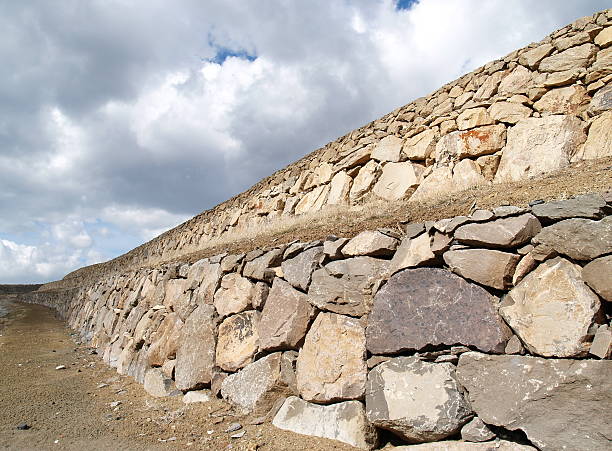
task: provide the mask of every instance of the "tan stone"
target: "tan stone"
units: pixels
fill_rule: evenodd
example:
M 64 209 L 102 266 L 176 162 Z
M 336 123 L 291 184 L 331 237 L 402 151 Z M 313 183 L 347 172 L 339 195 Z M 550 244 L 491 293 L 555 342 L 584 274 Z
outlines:
M 612 353 L 612 332 L 607 325 L 600 325 L 597 329 L 592 343 L 589 350 L 589 353 L 598 357 L 601 359 L 605 359 L 610 357 Z
M 476 101 L 486 100 L 490 98 L 497 93 L 498 87 L 501 80 L 504 76 L 503 72 L 499 71 L 485 78 L 484 83 L 478 87 L 477 91 L 473 94 L 473 100 Z
M 489 115 L 484 107 L 479 107 L 465 110 L 460 113 L 456 120 L 457 124 L 459 130 L 465 130 L 481 126 L 494 124 L 494 121 Z
M 580 159 L 597 159 L 612 156 L 612 111 L 607 111 L 594 119 L 589 128 L 588 132 L 588 136 L 582 150 L 578 155 Z
M 327 403 L 337 401 L 361 398 L 364 394 L 367 373 L 365 339 L 365 329 L 357 319 L 332 313 L 322 312 L 316 318 L 307 335 L 297 361 L 297 384 L 299 392 L 302 398 L 308 401 Z
M 344 171 L 340 171 L 332 178 L 331 182 L 329 195 L 327 199 L 327 204 L 332 205 L 344 205 L 348 204 L 349 200 L 349 194 L 351 186 L 352 178 Z
M 572 86 L 555 89 L 549 91 L 539 100 L 534 104 L 534 108 L 538 111 L 543 112 L 547 112 L 555 114 L 566 114 L 577 115 L 584 111 L 589 103 L 590 99 L 584 87 L 580 85 L 574 85 Z
M 498 91 L 501 94 L 515 94 L 526 93 L 531 83 L 533 75 L 531 71 L 523 66 L 519 65 L 503 78 L 499 86 Z
M 532 252 L 530 252 L 523 256 L 517 265 L 512 280 L 512 284 L 516 285 L 530 272 L 537 266 L 538 262 L 534 257 Z
M 308 301 L 307 295 L 298 291 L 285 281 L 279 278 L 275 278 L 262 313 L 259 325 L 260 349 L 264 351 L 296 348 L 305 335 L 311 319 L 314 314 L 314 309 Z
M 437 141 L 437 130 L 434 128 L 430 128 L 412 137 L 407 139 L 402 149 L 403 154 L 410 160 L 426 160 L 431 154 L 435 150 L 435 146 Z
M 576 357 L 584 354 L 586 350 L 584 346 L 591 325 L 600 307 L 600 303 L 597 297 L 582 281 L 580 267 L 560 257 L 542 263 L 507 294 L 500 306 L 500 313 L 531 353 L 547 357 Z
M 500 154 L 495 154 L 493 155 L 487 155 L 477 158 L 476 162 L 479 168 L 479 172 L 484 178 L 488 182 L 492 182 L 498 169 L 501 156 Z
M 163 320 L 157 330 L 151 336 L 151 345 L 148 350 L 147 356 L 149 365 L 154 366 L 161 366 L 166 360 L 175 358 L 181 329 L 184 324 L 177 313 L 169 313 Z
M 560 51 L 566 50 L 566 49 L 580 45 L 590 41 L 590 37 L 588 33 L 584 32 L 581 32 L 567 37 L 556 39 L 554 42 L 555 47 Z
M 604 29 L 596 36 L 594 41 L 596 45 L 597 45 L 601 48 L 603 48 L 608 47 L 611 43 L 612 45 L 612 26 L 609 26 Z
M 541 60 L 551 54 L 554 50 L 554 48 L 551 44 L 545 43 L 535 48 L 525 52 L 520 55 L 519 59 L 519 63 L 527 66 L 534 70 L 537 67 Z
M 398 240 L 390 236 L 384 234 L 378 231 L 364 231 L 353 238 L 343 247 L 342 252 L 345 256 L 358 256 L 362 255 L 379 256 L 392 255 L 397 247 L 398 245 Z
M 403 140 L 390 134 L 378 142 L 371 154 L 371 158 L 383 162 L 397 162 L 400 158 L 400 154 L 403 144 Z
M 169 396 L 175 390 L 174 383 L 171 379 L 164 376 L 160 368 L 152 368 L 147 370 L 145 374 L 143 388 L 148 394 L 154 397 L 162 397 Z
M 451 250 L 444 253 L 443 257 L 445 262 L 452 271 L 463 277 L 474 281 L 483 285 L 502 290 L 508 288 L 511 284 L 514 272 L 519 260 L 519 256 L 517 255 L 490 249 L 463 249 L 461 250 Z
M 493 451 L 535 451 L 538 449 L 531 446 L 519 444 L 511 441 L 502 440 L 491 442 L 476 443 L 461 441 L 444 440 L 444 441 L 406 446 L 399 446 L 391 448 L 395 451 Z
M 494 182 L 518 181 L 529 177 L 541 175 L 548 172 L 566 167 L 569 163 L 571 157 L 586 139 L 582 121 L 575 117 L 563 115 L 556 115 L 540 118 L 528 118 L 520 121 L 508 130 L 507 144 L 503 152 L 499 167 Z
M 214 297 L 214 305 L 218 313 L 222 317 L 227 316 L 234 313 L 238 313 L 248 309 L 251 305 L 251 301 L 254 293 L 254 284 L 247 279 L 236 273 L 231 273 L 224 276 L 221 281 L 221 285 Z
M 350 198 L 355 199 L 359 198 L 369 191 L 376 178 L 376 174 L 379 167 L 379 164 L 372 160 L 371 160 L 360 169 L 353 182 L 353 184 L 350 190 Z
M 462 191 L 475 186 L 481 185 L 486 183 L 486 180 L 482 174 L 479 164 L 472 160 L 468 159 L 465 159 L 458 162 L 453 168 L 452 183 L 453 191 Z
M 544 58 L 539 65 L 539 70 L 545 72 L 553 72 L 569 70 L 587 67 L 590 64 L 597 52 L 597 48 L 592 44 L 584 44 L 580 46 L 571 48 L 554 55 Z
M 585 69 L 573 69 L 559 72 L 554 72 L 547 75 L 543 85 L 546 88 L 557 87 L 569 85 L 574 83 L 585 74 Z
M 193 297 L 193 301 L 196 305 L 203 304 L 212 304 L 214 299 L 214 294 L 218 286 L 222 273 L 220 264 L 216 263 L 214 264 L 209 262 L 207 258 L 192 264 L 189 270 L 187 279 L 189 288 L 194 289 Z
M 298 215 L 306 213 L 313 212 L 320 210 L 325 203 L 328 194 L 330 189 L 329 185 L 323 185 L 314 189 L 305 195 L 298 203 L 295 208 L 295 214 Z
M 588 109 L 589 113 L 596 115 L 612 109 L 612 84 L 601 87 L 595 93 L 592 99 Z
M 505 145 L 506 137 L 506 130 L 504 125 L 499 124 L 497 125 L 491 125 L 475 128 L 471 130 L 453 132 L 441 138 L 438 142 L 436 146 L 435 158 L 437 163 L 447 162 L 456 159 L 462 159 L 468 157 L 475 157 L 494 153 L 501 149 Z
M 235 371 L 245 366 L 252 361 L 254 356 L 258 349 L 259 339 L 258 329 L 259 327 L 260 313 L 256 311 L 247 311 L 226 318 L 220 325 L 218 331 L 218 340 L 216 350 L 216 365 L 227 371 Z
M 496 121 L 514 124 L 523 119 L 531 115 L 532 110 L 528 107 L 519 103 L 509 102 L 497 102 L 490 106 L 488 110 L 489 115 Z
M 585 81 L 588 83 L 592 83 L 594 81 L 612 74 L 612 46 L 607 48 L 599 51 L 597 55 L 596 61 L 590 66 L 588 74 Z
M 607 301 L 612 302 L 612 255 L 601 257 L 592 261 L 582 268 L 582 276 L 586 283 L 600 296 Z
M 424 265 L 433 262 L 436 257 L 431 248 L 431 238 L 428 233 L 423 233 L 414 238 L 404 238 L 391 261 L 389 272 L 390 275 L 402 269 Z
M 421 166 L 408 162 L 400 163 L 387 163 L 383 168 L 382 174 L 373 189 L 374 194 L 384 199 L 391 201 L 401 199 L 409 190 L 417 187 L 420 181 L 420 176 L 422 172 Z
M 431 174 L 425 178 L 411 197 L 411 200 L 421 200 L 436 197 L 451 192 L 461 191 L 477 185 L 485 184 L 487 181 L 483 175 L 480 166 L 472 160 L 464 159 L 459 162 L 452 168 L 449 166 L 441 166 L 434 168 Z
M 466 224 L 458 228 L 455 232 L 454 236 L 457 241 L 471 245 L 504 248 L 518 247 L 526 243 L 541 230 L 541 226 L 536 217 L 531 214 L 524 214 L 520 216 L 498 219 L 494 221 L 485 223 L 476 223 Z

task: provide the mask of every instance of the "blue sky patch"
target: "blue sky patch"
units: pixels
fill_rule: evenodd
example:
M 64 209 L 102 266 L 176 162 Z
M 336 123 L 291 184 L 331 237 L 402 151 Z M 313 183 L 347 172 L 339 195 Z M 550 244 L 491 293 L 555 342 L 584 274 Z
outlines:
M 418 0 L 398 0 L 396 4 L 396 9 L 399 10 L 406 10 L 411 8 Z

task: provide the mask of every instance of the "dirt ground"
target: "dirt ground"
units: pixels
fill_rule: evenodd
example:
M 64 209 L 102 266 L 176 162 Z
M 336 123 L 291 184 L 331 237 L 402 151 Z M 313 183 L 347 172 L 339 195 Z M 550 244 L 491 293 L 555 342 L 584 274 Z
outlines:
M 88 347 L 79 344 L 64 323 L 56 318 L 51 310 L 41 306 L 16 303 L 6 297 L 0 297 L 0 450 L 166 450 L 170 449 L 235 450 L 347 450 L 356 449 L 334 441 L 304 436 L 281 430 L 269 424 L 253 424 L 254 418 L 236 416 L 222 400 L 214 399 L 206 403 L 185 405 L 179 398 L 152 398 L 132 378 L 119 375 Z M 230 438 L 233 433 L 225 432 L 229 425 L 239 422 L 246 432 L 242 438 Z M 23 422 L 31 427 L 26 430 L 16 429 Z M 121 401 L 117 407 L 111 407 L 111 403 Z M 55 369 L 62 364 L 66 369 Z

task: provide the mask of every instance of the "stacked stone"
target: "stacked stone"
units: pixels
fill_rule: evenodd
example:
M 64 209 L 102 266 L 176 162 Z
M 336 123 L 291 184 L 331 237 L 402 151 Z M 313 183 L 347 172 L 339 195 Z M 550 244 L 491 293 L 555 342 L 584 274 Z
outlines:
M 339 440 L 364 449 L 376 448 L 381 431 L 385 429 L 407 444 L 441 442 L 421 449 L 535 449 L 609 450 L 612 410 L 611 311 L 612 296 L 612 196 L 608 193 L 588 195 L 521 208 L 506 206 L 424 224 L 405 224 L 401 232 L 388 230 L 366 231 L 350 239 L 333 237 L 308 243 L 294 242 L 269 250 L 257 250 L 241 255 L 220 255 L 191 264 L 175 264 L 114 275 L 83 289 L 60 307 L 71 325 L 120 373 L 134 376 L 154 396 L 180 395 L 209 387 L 241 412 L 265 417 L 279 428 Z M 530 443 L 521 445 L 507 441 L 510 431 L 522 430 Z
M 535 43 L 481 67 L 444 86 L 426 97 L 420 98 L 342 137 L 267 178 L 240 195 L 198 216 L 107 264 L 77 271 L 72 277 L 95 277 L 172 259 L 203 248 L 210 240 L 232 231 L 247 230 L 274 219 L 312 213 L 331 206 L 346 207 L 372 199 L 395 201 L 402 199 L 422 200 L 475 186 L 521 180 L 566 167 L 571 162 L 612 156 L 612 10 L 607 10 L 578 20 Z

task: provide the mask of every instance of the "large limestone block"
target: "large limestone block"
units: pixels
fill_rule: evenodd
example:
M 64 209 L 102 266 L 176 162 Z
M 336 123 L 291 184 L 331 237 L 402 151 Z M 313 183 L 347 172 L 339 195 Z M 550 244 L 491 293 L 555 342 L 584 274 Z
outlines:
M 365 411 L 362 403 L 358 401 L 351 401 L 325 406 L 309 403 L 293 395 L 286 400 L 272 421 L 273 426 L 300 434 L 325 438 L 340 441 L 361 449 L 369 450 L 375 448 L 378 441 L 377 431 L 366 419 Z
M 612 378 L 612 361 L 557 359 L 546 359 L 524 356 L 495 356 L 469 352 L 461 355 L 457 371 L 457 379 L 467 389 L 472 407 L 485 423 L 500 426 L 513 430 L 523 430 L 531 442 L 541 450 L 555 450 L 570 449 L 580 451 L 608 450 L 610 446 L 609 439 L 612 435 Z
M 331 179 L 330 190 L 327 200 L 327 204 L 332 205 L 345 205 L 349 203 L 349 195 L 352 182 L 352 178 L 344 171 L 340 171 Z
M 210 305 L 199 305 L 187 319 L 182 329 L 176 354 L 175 379 L 177 388 L 181 390 L 191 390 L 211 382 L 213 368 L 215 364 L 215 336 L 214 307 Z
M 430 363 L 421 361 L 418 357 L 399 357 L 387 361 L 374 368 L 368 375 L 366 394 L 366 413 L 369 421 L 375 426 L 388 430 L 406 440 L 413 443 L 436 441 L 457 433 L 472 416 L 472 410 L 465 399 L 455 378 L 455 367 L 450 363 Z
M 259 336 L 258 332 L 260 316 L 260 313 L 256 311 L 247 311 L 226 318 L 220 325 L 218 331 L 218 339 L 216 349 L 216 365 L 227 371 L 235 371 L 245 366 L 252 361 L 253 357 L 258 350 Z
M 359 256 L 363 255 L 376 256 L 385 256 L 393 254 L 398 245 L 398 240 L 390 236 L 377 231 L 364 231 L 348 241 L 348 243 L 342 248 L 342 253 L 347 256 Z
M 484 107 L 477 107 L 479 108 L 466 109 L 460 113 L 456 120 L 458 129 L 461 130 L 465 130 L 481 126 L 494 124 L 494 120 L 490 116 L 487 111 Z
M 219 315 L 222 317 L 241 312 L 251 307 L 255 284 L 236 273 L 231 273 L 224 276 L 221 280 L 221 285 L 214 296 L 214 305 Z
M 438 136 L 438 132 L 436 128 L 428 128 L 428 129 L 412 137 L 407 139 L 402 150 L 403 154 L 410 160 L 420 161 L 421 160 L 426 160 L 434 152 Z
M 581 355 L 586 352 L 584 344 L 587 340 L 589 329 L 600 306 L 599 298 L 582 282 L 581 267 L 559 257 L 542 263 L 506 295 L 500 307 L 500 313 L 531 353 L 549 357 L 572 357 Z
M 223 382 L 221 386 L 222 397 L 239 409 L 244 414 L 253 413 L 266 415 L 279 399 L 294 394 L 288 384 L 282 377 L 281 366 L 282 353 L 273 353 L 248 365 L 236 373 L 229 375 Z
M 149 365 L 154 366 L 161 366 L 166 360 L 175 358 L 176 352 L 178 346 L 181 329 L 183 326 L 183 322 L 177 313 L 169 313 L 163 320 L 155 332 L 151 334 L 151 345 L 149 348 L 147 356 Z
M 203 259 L 190 266 L 187 278 L 188 283 L 187 287 L 194 290 L 194 298 L 197 304 L 212 304 L 213 300 L 214 294 L 219 284 L 222 274 L 220 263 L 212 263 L 207 259 Z
M 589 106 L 588 111 L 593 114 L 599 114 L 612 109 L 612 84 L 603 87 L 594 94 Z M 612 26 L 610 29 L 612 30 Z
M 271 282 L 275 276 L 275 272 L 273 268 L 279 266 L 281 263 L 283 255 L 283 251 L 280 249 L 273 249 L 246 263 L 243 270 L 243 276 L 262 281 Z
M 589 286 L 606 301 L 612 302 L 612 255 L 599 258 L 592 261 L 582 268 L 582 277 Z
M 537 67 L 541 60 L 551 54 L 555 49 L 550 43 L 546 43 L 537 47 L 522 53 L 519 59 L 520 64 L 525 65 L 533 69 Z
M 401 199 L 409 190 L 417 187 L 420 181 L 420 176 L 423 168 L 410 162 L 403 162 L 401 163 L 387 163 L 383 168 L 382 174 L 373 189 L 374 194 L 381 198 L 391 201 Z
M 285 281 L 279 278 L 275 278 L 262 313 L 259 328 L 260 350 L 294 349 L 301 342 L 305 335 L 310 321 L 314 313 L 314 309 L 308 301 L 307 295 L 298 291 Z
M 389 267 L 389 261 L 363 256 L 330 262 L 324 267 L 313 272 L 311 285 L 308 292 L 309 302 L 320 309 L 353 316 L 361 316 L 370 310 L 372 302 L 372 291 L 376 284 L 380 282 Z
M 356 199 L 361 197 L 368 192 L 375 181 L 379 166 L 379 164 L 372 160 L 370 160 L 362 167 L 360 169 L 352 184 L 349 194 L 350 199 Z
M 293 286 L 301 290 L 306 291 L 310 285 L 312 273 L 319 265 L 323 261 L 323 246 L 315 246 L 300 253 L 296 256 L 282 262 L 281 266 L 284 278 Z
M 495 177 L 495 182 L 516 181 L 562 168 L 568 165 L 571 157 L 586 139 L 582 121 L 576 117 L 563 115 L 553 115 L 540 118 L 528 118 L 518 122 L 515 126 L 508 130 L 507 144 L 503 151 L 499 167 Z
M 503 78 L 498 88 L 498 93 L 503 94 L 515 94 L 526 93 L 531 84 L 532 79 L 534 75 L 531 71 L 523 66 L 519 65 L 510 72 L 510 73 Z
M 526 243 L 540 231 L 541 227 L 540 223 L 536 217 L 530 214 L 525 214 L 517 217 L 502 218 L 491 222 L 483 223 L 472 223 L 461 226 L 455 231 L 454 238 L 461 242 L 472 245 L 479 246 L 506 248 L 518 247 Z
M 474 281 L 483 285 L 498 289 L 505 289 L 512 285 L 512 278 L 520 257 L 517 255 L 495 250 L 483 249 L 461 249 L 459 250 L 451 250 L 444 253 L 443 257 L 445 262 L 452 271 L 463 277 Z
M 468 282 L 447 270 L 436 268 L 417 268 L 404 270 L 392 276 L 387 283 L 375 296 L 373 309 L 370 315 L 366 332 L 368 350 L 373 354 L 393 354 L 410 350 L 419 350 L 428 346 L 453 345 L 458 344 L 475 347 L 486 352 L 503 352 L 506 342 L 512 334 L 497 312 L 497 300 L 484 289 L 479 286 Z
M 174 382 L 169 378 L 163 375 L 160 368 L 151 368 L 146 371 L 144 378 L 144 390 L 150 395 L 154 397 L 163 397 L 171 395 L 175 391 Z
M 604 216 L 604 210 L 606 206 L 606 202 L 601 195 L 595 194 L 588 194 L 565 200 L 552 201 L 532 206 L 532 213 L 542 221 L 557 221 L 565 219 L 576 218 L 599 219 Z
M 502 440 L 497 440 L 493 442 L 475 443 L 460 441 L 445 441 L 406 446 L 400 446 L 392 448 L 395 451 L 536 451 L 537 448 L 508 441 Z
M 595 61 L 589 69 L 589 72 L 585 80 L 589 83 L 612 74 L 612 47 L 607 48 L 599 51 L 597 57 Z
M 406 268 L 416 267 L 434 262 L 436 257 L 432 249 L 432 239 L 428 233 L 423 233 L 414 238 L 404 238 L 394 254 L 390 264 L 390 274 Z
M 575 47 L 571 48 L 556 54 L 547 57 L 542 60 L 539 65 L 539 70 L 545 72 L 556 72 L 586 68 L 593 60 L 597 52 L 597 47 L 592 44 L 588 43 Z
M 607 111 L 594 119 L 589 128 L 588 136 L 583 149 L 579 154 L 580 159 L 597 159 L 612 156 L 612 111 Z
M 502 101 L 504 102 L 497 102 L 490 106 L 488 110 L 489 114 L 494 120 L 511 124 L 515 124 L 521 120 L 530 116 L 532 112 L 531 108 L 528 107 L 519 103 Z
M 495 125 L 488 125 L 465 131 L 458 131 L 447 134 L 438 141 L 435 154 L 436 160 L 439 163 L 450 161 L 456 159 L 462 159 L 468 157 L 475 157 L 483 155 L 492 154 L 503 148 L 506 141 L 506 130 L 505 126 L 501 124 Z
M 534 108 L 538 111 L 543 112 L 547 112 L 555 114 L 562 114 L 577 115 L 586 110 L 590 100 L 585 88 L 581 85 L 572 85 L 574 86 L 563 87 L 551 90 L 544 94 L 541 99 L 534 103 Z
M 325 204 L 331 186 L 327 185 L 322 185 L 315 188 L 306 194 L 298 203 L 295 208 L 294 213 L 297 215 L 303 214 L 311 212 L 315 212 L 321 209 Z
M 550 226 L 543 228 L 533 239 L 533 244 L 542 244 L 554 250 L 575 260 L 591 260 L 605 254 L 612 252 L 612 216 L 608 216 L 599 221 L 578 218 L 564 220 Z
M 403 144 L 403 140 L 390 134 L 378 142 L 371 154 L 372 159 L 383 162 L 398 162 L 400 158 L 400 154 Z
M 321 312 L 317 317 L 307 335 L 297 361 L 297 387 L 302 398 L 309 401 L 324 403 L 352 399 L 360 399 L 364 395 L 367 372 L 365 357 L 366 353 L 365 342 L 365 331 L 358 319 L 332 313 Z
M 612 44 L 612 27 L 610 26 L 609 26 L 603 30 L 595 37 L 594 41 L 600 48 L 604 48 Z
M 195 305 L 190 305 L 191 292 L 185 292 L 187 285 L 187 279 L 170 279 L 165 284 L 165 293 L 163 303 L 167 308 L 178 313 L 183 321 L 195 307 Z

